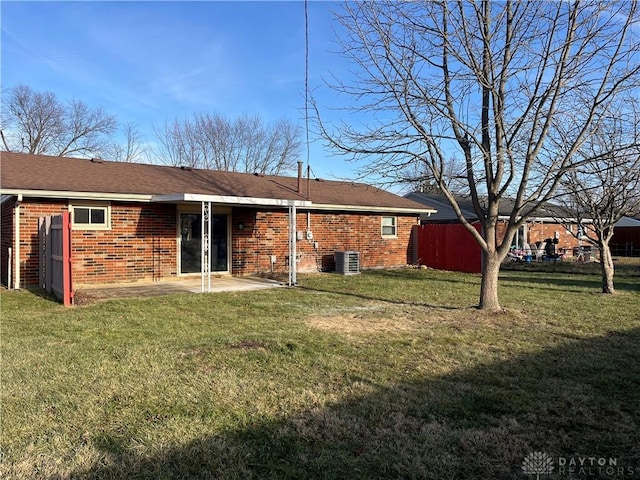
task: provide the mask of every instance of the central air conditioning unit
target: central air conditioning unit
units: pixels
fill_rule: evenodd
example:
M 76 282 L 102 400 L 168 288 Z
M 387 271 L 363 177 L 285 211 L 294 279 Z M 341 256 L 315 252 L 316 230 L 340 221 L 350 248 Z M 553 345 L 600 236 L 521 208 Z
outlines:
M 347 275 L 360 274 L 360 253 L 353 251 L 335 251 L 335 269 L 336 273 Z

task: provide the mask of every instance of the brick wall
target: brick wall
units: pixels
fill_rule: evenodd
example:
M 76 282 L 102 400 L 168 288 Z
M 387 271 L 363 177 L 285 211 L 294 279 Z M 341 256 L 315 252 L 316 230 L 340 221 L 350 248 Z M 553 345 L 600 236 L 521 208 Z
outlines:
M 528 243 L 533 244 L 539 242 L 543 242 L 549 238 L 554 238 L 557 232 L 559 235 L 559 240 L 556 246 L 556 251 L 563 249 L 567 249 L 567 254 L 572 255 L 573 248 L 579 246 L 579 241 L 575 236 L 562 225 L 553 223 L 528 223 Z M 573 224 L 572 228 L 576 231 L 577 226 Z
M 79 284 L 114 283 L 142 280 L 158 280 L 163 278 L 176 276 L 177 267 L 176 238 L 176 205 L 127 203 L 111 202 L 111 230 L 76 230 L 72 232 L 73 267 L 74 283 Z
M 75 285 L 128 282 L 142 280 L 154 280 L 177 276 L 177 213 L 175 205 L 111 202 L 111 230 L 91 230 L 73 229 L 72 234 L 73 277 Z M 306 240 L 307 212 L 299 211 L 297 215 L 297 230 L 305 236 L 297 242 L 298 271 L 303 272 L 334 269 L 334 252 L 338 250 L 353 250 L 361 253 L 361 269 L 402 266 L 411 261 L 411 226 L 417 224 L 417 216 L 397 216 L 397 238 L 381 238 L 381 214 L 334 212 L 311 212 L 309 220 L 314 239 Z M 288 211 L 245 208 L 236 207 L 232 210 L 231 226 L 232 273 L 239 275 L 274 272 L 283 273 L 288 271 Z M 38 217 L 58 214 L 68 209 L 67 200 L 30 199 L 25 199 L 20 208 L 21 248 L 21 286 L 34 286 L 38 284 Z M 3 226 L 10 232 L 14 231 L 9 221 L 13 211 L 8 204 L 3 212 Z M 10 242 L 3 233 L 3 245 Z M 275 263 L 271 263 L 271 256 L 275 256 Z
M 361 269 L 404 266 L 411 261 L 411 226 L 417 224 L 417 216 L 397 216 L 397 238 L 381 238 L 381 214 L 334 212 L 311 212 L 309 220 L 306 211 L 298 211 L 296 219 L 297 231 L 303 233 L 303 239 L 297 242 L 298 272 L 308 272 L 334 269 L 334 252 L 340 250 L 360 251 Z M 286 272 L 288 267 L 288 212 L 283 210 L 263 210 L 235 208 L 232 215 L 233 249 L 232 265 L 234 274 L 245 274 L 271 272 Z M 305 239 L 308 223 L 313 236 L 312 240 Z M 275 256 L 275 263 L 271 265 L 271 256 Z
M 72 259 L 74 284 L 115 283 L 147 279 L 152 280 L 176 275 L 176 215 L 175 205 L 111 202 L 111 230 L 72 230 Z M 68 209 L 67 201 L 28 199 L 23 202 L 20 208 L 20 228 L 21 286 L 38 286 L 38 219 L 43 216 L 58 214 Z

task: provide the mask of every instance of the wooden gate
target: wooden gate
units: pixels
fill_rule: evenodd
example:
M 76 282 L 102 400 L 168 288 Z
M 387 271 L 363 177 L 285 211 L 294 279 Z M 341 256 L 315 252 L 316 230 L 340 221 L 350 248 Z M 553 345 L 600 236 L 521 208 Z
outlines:
M 41 287 L 49 293 L 54 293 L 58 299 L 62 301 L 65 306 L 71 306 L 73 302 L 72 265 L 71 258 L 71 225 L 69 212 L 63 212 L 62 214 L 53 216 L 40 217 L 39 224 L 40 259 L 39 264 L 40 268 L 39 275 Z

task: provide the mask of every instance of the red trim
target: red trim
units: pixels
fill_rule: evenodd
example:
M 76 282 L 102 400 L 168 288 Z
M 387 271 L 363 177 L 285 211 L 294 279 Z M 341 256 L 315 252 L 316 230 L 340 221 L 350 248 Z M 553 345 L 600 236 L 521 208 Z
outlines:
M 70 212 L 67 211 L 62 213 L 62 228 L 63 258 L 63 302 L 64 306 L 68 307 L 73 305 L 73 290 L 72 277 L 71 238 L 71 229 Z

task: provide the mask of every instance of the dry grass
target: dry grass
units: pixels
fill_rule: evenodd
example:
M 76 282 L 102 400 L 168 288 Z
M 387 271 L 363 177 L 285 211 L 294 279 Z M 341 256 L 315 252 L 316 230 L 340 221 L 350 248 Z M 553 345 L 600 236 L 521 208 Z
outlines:
M 403 309 L 390 309 L 379 306 L 372 305 L 368 308 L 364 308 L 355 313 L 339 315 L 311 316 L 307 319 L 307 323 L 310 327 L 354 338 L 384 335 L 400 335 L 426 333 L 435 327 L 440 328 L 444 327 L 461 331 L 472 328 L 485 329 L 497 329 L 504 328 L 506 323 L 510 328 L 515 325 L 528 322 L 528 318 L 519 311 L 504 311 L 498 314 L 479 311 L 475 308 L 462 308 L 453 311 L 439 308 L 432 308 L 427 311 L 422 307 L 414 307 L 408 306 Z

